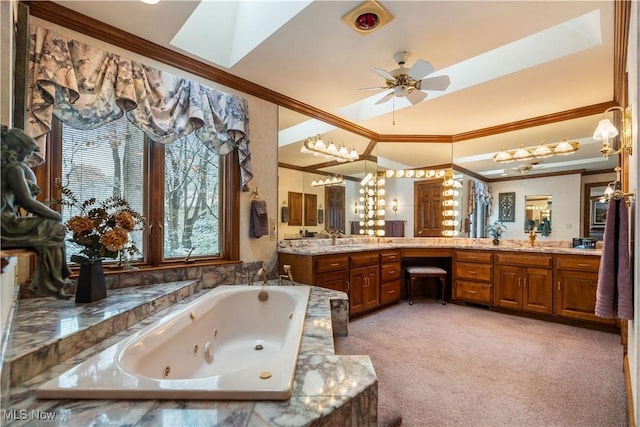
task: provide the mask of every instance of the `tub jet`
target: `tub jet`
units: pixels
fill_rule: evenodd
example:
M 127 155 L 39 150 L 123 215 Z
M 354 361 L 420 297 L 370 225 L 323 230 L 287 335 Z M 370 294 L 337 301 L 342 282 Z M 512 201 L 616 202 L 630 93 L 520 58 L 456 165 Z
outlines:
M 263 302 L 268 300 L 269 296 L 267 292 L 265 291 L 261 291 L 258 295 L 258 297 L 259 301 Z
M 253 348 L 256 350 L 263 350 L 264 347 L 260 344 L 258 344 Z

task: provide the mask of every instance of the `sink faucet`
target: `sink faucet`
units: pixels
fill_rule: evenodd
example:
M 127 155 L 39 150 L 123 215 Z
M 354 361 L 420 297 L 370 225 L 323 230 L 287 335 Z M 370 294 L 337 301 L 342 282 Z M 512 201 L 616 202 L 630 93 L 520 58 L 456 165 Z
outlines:
M 282 286 L 282 280 L 284 279 L 288 279 L 291 283 L 293 286 L 294 282 L 291 271 L 291 267 L 288 263 L 283 266 L 283 269 L 285 273 L 278 276 L 278 286 Z
M 260 267 L 256 274 L 256 278 L 262 277 L 263 279 L 263 286 L 268 286 L 268 279 L 266 271 L 263 267 Z
M 334 246 L 336 245 L 336 239 L 343 236 L 341 232 L 340 231 L 330 232 L 331 240 L 331 245 Z
M 531 247 L 533 247 L 535 246 L 535 242 L 537 235 L 536 237 L 536 232 L 535 230 L 531 230 L 529 233 L 529 242 Z

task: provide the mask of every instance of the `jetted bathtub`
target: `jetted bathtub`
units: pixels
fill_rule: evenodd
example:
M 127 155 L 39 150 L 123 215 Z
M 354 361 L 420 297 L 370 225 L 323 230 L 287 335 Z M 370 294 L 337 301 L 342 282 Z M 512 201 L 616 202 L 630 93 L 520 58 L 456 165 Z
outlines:
M 177 313 L 149 326 L 42 385 L 36 392 L 37 398 L 110 399 L 218 399 L 249 400 L 286 400 L 291 396 L 294 376 L 310 290 L 310 286 L 248 286 L 224 285 L 215 288 Z

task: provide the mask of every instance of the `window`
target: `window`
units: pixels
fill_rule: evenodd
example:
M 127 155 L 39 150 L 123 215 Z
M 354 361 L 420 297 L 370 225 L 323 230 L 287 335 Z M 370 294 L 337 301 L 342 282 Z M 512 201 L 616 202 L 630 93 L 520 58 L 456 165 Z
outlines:
M 216 256 L 220 254 L 219 239 L 220 232 L 219 183 L 219 156 L 205 146 L 192 133 L 180 140 L 165 146 L 164 189 L 164 257 L 166 258 L 209 255 Z
M 95 196 L 98 202 L 116 194 L 126 199 L 135 210 L 143 214 L 147 220 L 147 229 L 132 234 L 135 244 L 142 252 L 133 262 L 145 262 L 156 265 L 165 260 L 193 257 L 220 257 L 222 252 L 221 203 L 224 179 L 221 157 L 206 146 L 192 134 L 165 146 L 154 143 L 147 139 L 142 131 L 124 117 L 94 130 L 78 130 L 58 122 L 60 132 L 52 132 L 51 138 L 55 139 L 58 134 L 62 143 L 52 142 L 51 146 L 60 146 L 60 175 L 63 185 L 68 186 L 81 201 Z M 67 242 L 67 258 L 79 251 L 72 242 Z M 62 207 L 63 222 L 67 220 L 76 213 Z M 149 161 L 164 156 L 164 161 Z

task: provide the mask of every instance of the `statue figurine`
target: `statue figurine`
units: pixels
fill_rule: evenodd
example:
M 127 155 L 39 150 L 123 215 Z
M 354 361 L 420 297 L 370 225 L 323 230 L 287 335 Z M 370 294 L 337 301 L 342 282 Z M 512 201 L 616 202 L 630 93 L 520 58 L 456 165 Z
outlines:
M 40 191 L 35 181 L 35 176 L 25 163 L 26 158 L 39 149 L 35 141 L 22 130 L 17 128 L 9 129 L 4 124 L 1 128 L 1 194 L 2 200 L 1 223 L 1 238 L 0 243 L 2 248 L 31 248 L 37 252 L 37 261 L 31 281 L 30 289 L 40 295 L 66 299 L 71 298 L 64 288 L 72 283 L 69 278 L 71 272 L 66 262 L 65 245 L 66 228 L 59 213 L 34 198 Z M 20 209 L 32 215 L 21 216 Z

